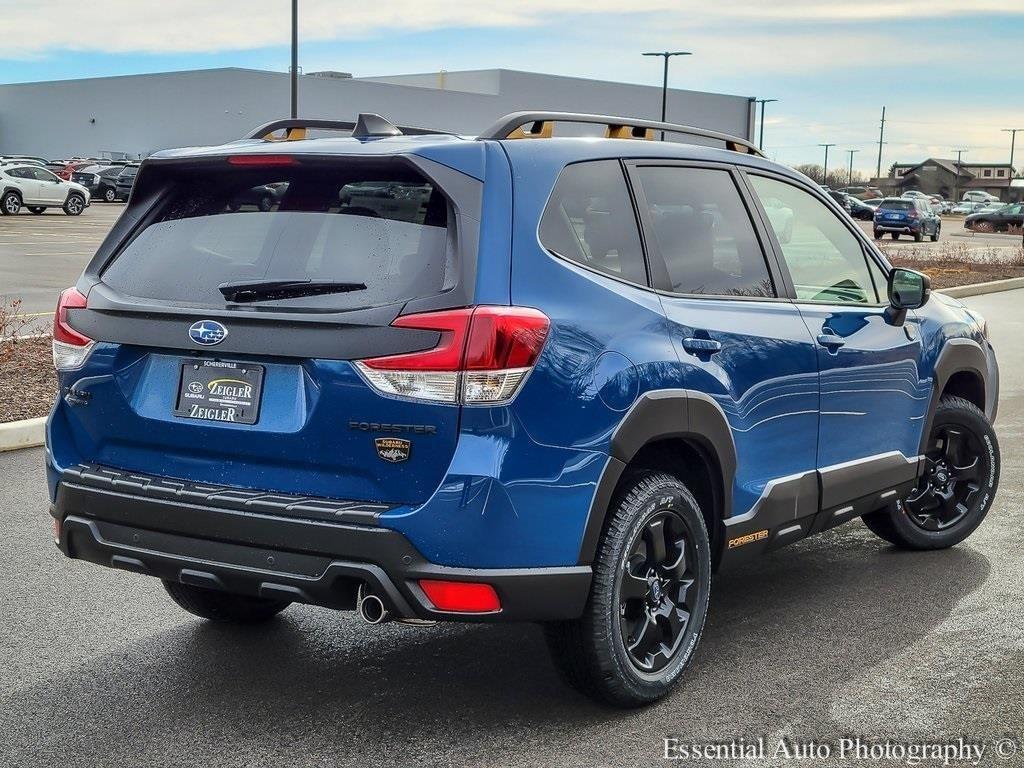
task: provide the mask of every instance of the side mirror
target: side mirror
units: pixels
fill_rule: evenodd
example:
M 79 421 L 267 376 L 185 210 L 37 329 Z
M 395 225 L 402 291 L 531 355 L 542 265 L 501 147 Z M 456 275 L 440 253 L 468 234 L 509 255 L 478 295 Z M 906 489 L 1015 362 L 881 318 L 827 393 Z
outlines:
M 902 268 L 894 268 L 890 274 L 888 282 L 888 296 L 891 307 L 896 310 L 903 311 L 920 308 L 927 302 L 931 291 L 930 279 L 924 274 L 916 271 Z

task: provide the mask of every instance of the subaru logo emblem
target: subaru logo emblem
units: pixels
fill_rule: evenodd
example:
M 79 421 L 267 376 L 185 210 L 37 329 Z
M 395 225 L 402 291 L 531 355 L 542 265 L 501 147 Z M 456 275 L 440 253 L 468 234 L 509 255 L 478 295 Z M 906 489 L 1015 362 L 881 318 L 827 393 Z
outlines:
M 220 323 L 212 320 L 203 320 L 195 322 L 189 329 L 189 336 L 191 340 L 200 345 L 209 346 L 219 344 L 228 334 L 227 328 Z

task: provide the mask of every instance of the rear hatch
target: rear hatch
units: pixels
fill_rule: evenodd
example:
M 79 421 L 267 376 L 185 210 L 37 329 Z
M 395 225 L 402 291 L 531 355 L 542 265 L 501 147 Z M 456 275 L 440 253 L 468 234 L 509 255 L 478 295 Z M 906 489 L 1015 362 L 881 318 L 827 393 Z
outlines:
M 913 201 L 896 200 L 883 202 L 876 211 L 877 218 L 883 223 L 906 223 L 917 216 L 916 206 Z
M 436 348 L 442 332 L 391 326 L 399 314 L 469 305 L 476 222 L 463 214 L 464 203 L 423 171 L 437 164 L 405 157 L 327 158 L 284 155 L 238 156 L 145 165 L 131 207 L 79 284 L 88 295 L 88 307 L 65 310 L 69 326 L 97 344 L 83 368 L 62 375 L 62 385 L 88 395 L 59 404 L 75 448 L 57 462 L 83 462 L 180 479 L 295 494 L 399 504 L 424 502 L 440 483 L 456 446 L 459 415 L 457 404 L 385 395 L 375 389 L 352 361 Z M 459 177 L 460 194 L 480 183 L 444 168 Z

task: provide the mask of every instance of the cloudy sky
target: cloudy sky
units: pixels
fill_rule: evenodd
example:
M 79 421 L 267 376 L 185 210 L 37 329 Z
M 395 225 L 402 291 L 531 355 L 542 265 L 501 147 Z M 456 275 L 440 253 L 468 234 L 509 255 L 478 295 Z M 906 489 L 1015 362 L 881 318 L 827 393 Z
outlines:
M 704 0 L 644 0 L 636 11 L 620 0 L 391 0 L 357 3 L 337 0 L 300 0 L 301 64 L 304 70 L 337 69 L 364 76 L 410 72 L 499 67 L 641 83 L 660 83 L 660 60 L 641 58 L 641 50 L 693 50 L 694 56 L 673 61 L 672 86 L 781 99 L 768 107 L 765 151 L 784 163 L 821 162 L 820 142 L 836 143 L 832 157 L 857 148 L 855 168 L 873 172 L 877 159 L 878 122 L 883 104 L 889 120 L 882 166 L 933 156 L 951 157 L 953 148 L 968 148 L 964 161 L 1006 161 L 1010 136 L 999 129 L 1024 126 L 1024 79 L 1020 54 L 1024 45 L 1024 3 L 1019 0 Z M 289 0 L 0 0 L 0 82 L 16 82 L 224 66 L 288 69 Z M 1024 133 L 1017 161 L 1024 166 Z

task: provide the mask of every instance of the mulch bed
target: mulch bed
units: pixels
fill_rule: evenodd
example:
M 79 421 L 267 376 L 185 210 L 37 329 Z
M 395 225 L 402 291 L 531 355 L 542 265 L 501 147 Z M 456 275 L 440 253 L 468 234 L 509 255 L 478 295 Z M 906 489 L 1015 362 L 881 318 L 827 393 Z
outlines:
M 53 364 L 50 338 L 19 339 L 15 344 L 9 341 L 0 343 L 0 423 L 38 417 L 47 415 L 52 405 L 58 386 Z
M 933 288 L 945 288 L 1013 278 L 1024 277 L 1024 265 L 989 263 L 976 263 L 930 262 L 914 259 L 902 259 L 897 255 L 890 254 L 889 258 L 893 265 L 919 270 L 929 276 Z

